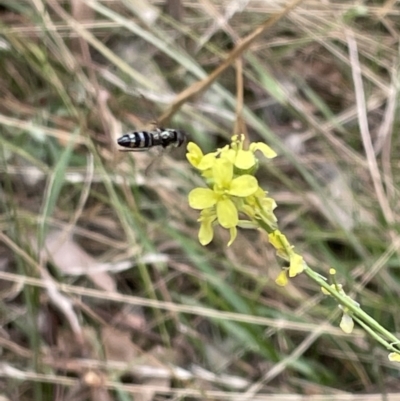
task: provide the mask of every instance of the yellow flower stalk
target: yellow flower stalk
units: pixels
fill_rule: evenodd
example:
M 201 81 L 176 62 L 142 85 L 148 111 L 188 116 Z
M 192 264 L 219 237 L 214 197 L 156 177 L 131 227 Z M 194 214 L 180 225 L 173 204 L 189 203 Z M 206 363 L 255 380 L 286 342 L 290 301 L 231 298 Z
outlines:
M 275 281 L 278 286 L 285 287 L 289 281 L 301 273 L 305 273 L 310 278 L 319 285 L 323 293 L 334 298 L 343 312 L 339 326 L 346 334 L 352 334 L 355 321 L 380 343 L 390 350 L 389 360 L 400 363 L 400 352 L 398 339 L 362 310 L 359 304 L 346 294 L 342 286 L 335 281 L 336 270 L 330 268 L 330 277 L 334 284 L 328 284 L 327 279 L 310 268 L 300 254 L 294 251 L 294 247 L 283 233 L 279 231 L 277 218 L 274 214 L 274 210 L 277 206 L 275 200 L 267 196 L 268 192 L 260 187 L 255 176 L 259 163 L 256 152 L 260 153 L 267 158 L 274 158 L 277 154 L 268 146 L 262 142 L 251 143 L 246 149 L 244 143 L 244 135 L 234 135 L 229 145 L 208 154 L 203 154 L 202 150 L 192 142 L 187 145 L 187 159 L 192 166 L 197 169 L 205 181 L 205 186 L 193 189 L 189 194 L 189 206 L 201 212 L 198 220 L 200 227 L 198 235 L 199 241 L 203 246 L 209 244 L 214 239 L 214 226 L 218 225 L 230 231 L 229 247 L 237 237 L 237 227 L 261 229 L 267 233 L 269 243 L 275 248 L 277 256 L 286 262 Z

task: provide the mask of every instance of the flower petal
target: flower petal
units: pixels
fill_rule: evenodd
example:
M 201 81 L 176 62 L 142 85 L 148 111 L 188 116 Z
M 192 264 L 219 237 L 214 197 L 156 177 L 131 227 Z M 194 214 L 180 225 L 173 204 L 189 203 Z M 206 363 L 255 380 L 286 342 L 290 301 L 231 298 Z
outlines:
M 229 199 L 224 199 L 217 202 L 216 210 L 217 214 L 218 221 L 221 226 L 225 228 L 230 228 L 235 227 L 238 223 L 238 212 L 233 202 Z
M 275 230 L 274 232 L 268 234 L 268 239 L 272 246 L 274 246 L 277 251 L 282 251 L 282 252 L 287 254 L 287 251 L 291 249 L 291 247 L 285 235 L 280 232 L 279 230 Z
M 189 142 L 187 145 L 187 149 L 188 153 L 190 153 L 196 156 L 201 157 L 203 156 L 203 153 L 201 149 L 197 144 L 193 142 Z
M 290 258 L 289 277 L 294 277 L 299 274 L 303 272 L 304 268 L 304 261 L 302 256 L 295 253 L 291 253 Z
M 244 170 L 248 170 L 253 167 L 256 163 L 257 161 L 254 155 L 251 151 L 247 150 L 239 150 L 236 155 L 236 158 L 234 164 L 238 169 Z
M 220 158 L 229 160 L 232 164 L 234 163 L 236 155 L 236 151 L 235 151 L 228 146 L 223 147 L 225 148 L 220 149 Z
M 229 160 L 220 158 L 215 160 L 215 162 L 212 167 L 213 171 L 214 181 L 217 186 L 224 188 L 228 188 L 231 181 L 233 177 L 233 164 Z
M 341 330 L 347 334 L 350 334 L 352 331 L 354 327 L 354 323 L 352 318 L 351 317 L 351 316 L 346 313 L 344 313 L 341 320 L 340 325 Z
M 232 180 L 230 184 L 230 188 L 228 192 L 231 195 L 241 197 L 245 197 L 249 196 L 253 194 L 257 191 L 258 187 L 258 183 L 256 178 L 250 175 L 242 175 Z
M 212 224 L 212 220 L 208 219 L 205 219 L 205 220 L 201 222 L 200 229 L 198 235 L 199 240 L 200 244 L 204 246 L 208 244 L 212 241 L 214 233 L 213 231 Z
M 398 353 L 392 352 L 394 353 L 390 353 L 388 356 L 389 361 L 396 362 L 400 362 L 400 354 Z
M 277 153 L 267 145 L 261 142 L 257 142 L 255 143 L 251 143 L 249 148 L 253 153 L 258 150 L 260 150 L 266 158 L 273 158 L 277 156 Z
M 287 285 L 288 283 L 287 272 L 286 270 L 282 270 L 279 274 L 277 278 L 275 279 L 275 283 L 280 286 L 283 287 Z
M 216 195 L 211 189 L 207 188 L 195 188 L 190 192 L 188 196 L 190 208 L 191 207 L 194 209 L 204 209 L 209 208 L 215 205 L 217 201 Z
M 187 159 L 192 166 L 197 167 L 197 166 L 203 157 L 203 155 L 202 151 L 198 145 L 192 142 L 189 142 L 187 146 L 187 151 L 188 153 L 186 155 Z
M 275 201 L 273 198 L 265 197 L 265 198 L 261 200 L 261 204 L 264 210 L 269 212 L 272 213 L 272 212 L 277 206 L 276 202 Z
M 216 160 L 215 153 L 209 153 L 205 155 L 198 164 L 196 168 L 202 171 L 209 169 L 211 169 Z
M 232 227 L 229 229 L 230 233 L 230 240 L 227 245 L 228 247 L 233 243 L 237 236 L 237 229 L 236 227 Z

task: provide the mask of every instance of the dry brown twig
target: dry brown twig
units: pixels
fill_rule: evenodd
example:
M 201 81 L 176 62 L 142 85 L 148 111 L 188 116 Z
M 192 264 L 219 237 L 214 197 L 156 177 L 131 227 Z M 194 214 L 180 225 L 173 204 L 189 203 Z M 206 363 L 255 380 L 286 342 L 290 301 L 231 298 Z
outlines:
M 206 89 L 231 65 L 238 57 L 242 55 L 253 42 L 260 37 L 262 33 L 273 26 L 304 0 L 294 0 L 281 12 L 275 14 L 260 25 L 251 33 L 238 43 L 228 55 L 226 59 L 208 76 L 202 80 L 195 83 L 178 94 L 170 107 L 158 118 L 158 124 L 162 126 L 176 113 L 183 104 L 195 95 L 199 94 Z

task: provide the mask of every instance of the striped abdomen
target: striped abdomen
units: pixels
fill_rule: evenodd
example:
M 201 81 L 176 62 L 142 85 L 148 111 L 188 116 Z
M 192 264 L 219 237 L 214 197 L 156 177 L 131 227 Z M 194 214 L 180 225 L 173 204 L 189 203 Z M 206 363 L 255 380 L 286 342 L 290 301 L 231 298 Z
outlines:
M 186 140 L 186 134 L 182 131 L 171 129 L 158 128 L 153 131 L 142 131 L 132 132 L 124 135 L 117 140 L 118 144 L 133 151 L 147 150 L 155 146 L 162 146 L 163 148 L 178 147 L 182 145 Z

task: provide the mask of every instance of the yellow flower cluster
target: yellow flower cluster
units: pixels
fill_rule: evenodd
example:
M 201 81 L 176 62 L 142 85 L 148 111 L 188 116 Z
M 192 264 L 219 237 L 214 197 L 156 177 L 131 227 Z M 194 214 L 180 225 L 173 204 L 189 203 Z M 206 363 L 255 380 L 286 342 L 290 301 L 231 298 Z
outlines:
M 248 148 L 244 150 L 244 135 L 234 135 L 230 144 L 212 153 L 204 154 L 195 143 L 189 143 L 187 147 L 187 158 L 191 165 L 197 169 L 205 181 L 207 187 L 195 188 L 189 194 L 189 206 L 200 211 L 200 228 L 198 236 L 201 244 L 206 245 L 212 241 L 214 234 L 213 227 L 217 224 L 230 231 L 229 247 L 237 236 L 237 227 L 256 228 L 264 230 L 268 235 L 269 242 L 276 250 L 277 256 L 285 260 L 287 264 L 275 280 L 278 285 L 285 286 L 288 282 L 288 278 L 292 278 L 303 272 L 320 285 L 323 293 L 334 297 L 343 313 L 340 326 L 343 331 L 349 334 L 353 331 L 354 323 L 353 319 L 359 322 L 379 341 L 392 351 L 389 355 L 389 360 L 400 362 L 400 351 L 396 348 L 399 344 L 398 339 L 381 326 L 361 309 L 359 304 L 347 295 L 340 284 L 336 282 L 334 269 L 330 269 L 331 285 L 326 283 L 326 279 L 308 267 L 302 256 L 295 252 L 293 247 L 284 234 L 279 231 L 274 211 L 276 204 L 259 185 L 254 175 L 258 167 L 258 160 L 254 153 L 259 150 L 266 158 L 274 158 L 277 154 L 263 142 L 251 143 Z M 384 337 L 393 340 L 391 344 Z
M 277 154 L 265 144 L 260 142 L 250 144 L 249 149 L 244 149 L 244 135 L 234 135 L 230 144 L 214 152 L 204 155 L 199 147 L 193 143 L 189 143 L 187 157 L 192 166 L 199 170 L 207 184 L 208 188 L 195 188 L 189 194 L 189 204 L 192 208 L 200 210 L 200 221 L 199 240 L 202 245 L 206 245 L 212 241 L 214 233 L 213 226 L 217 224 L 230 231 L 230 239 L 228 246 L 234 241 L 237 235 L 237 227 L 252 228 L 261 228 L 268 233 L 269 242 L 277 249 L 277 255 L 288 262 L 289 266 L 283 269 L 276 280 L 277 284 L 283 286 L 287 284 L 288 277 L 292 278 L 303 271 L 306 266 L 302 256 L 294 252 L 293 247 L 286 238 L 277 228 L 277 220 L 273 212 L 276 207 L 274 199 L 268 197 L 266 192 L 258 186 L 258 182 L 254 175 L 258 166 L 258 160 L 255 155 L 255 151 L 260 151 L 266 158 L 273 158 Z M 241 221 L 240 216 L 248 217 Z
M 249 149 L 244 149 L 244 135 L 233 135 L 231 144 L 214 152 L 204 155 L 200 148 L 194 143 L 190 142 L 187 147 L 187 158 L 191 165 L 200 171 L 207 184 L 208 188 L 195 188 L 189 194 L 189 204 L 193 209 L 201 210 L 199 220 L 201 224 L 199 232 L 199 240 L 202 245 L 210 243 L 214 237 L 213 225 L 218 224 L 230 231 L 230 239 L 228 246 L 234 241 L 237 235 L 237 226 L 250 227 L 256 228 L 261 226 L 272 233 L 276 228 L 276 218 L 273 211 L 276 206 L 275 200 L 267 197 L 267 193 L 260 188 L 254 174 L 258 166 L 258 160 L 253 153 L 260 151 L 266 158 L 272 158 L 276 156 L 275 152 L 265 144 L 259 142 L 250 144 Z M 239 215 L 248 217 L 248 220 L 240 220 Z

